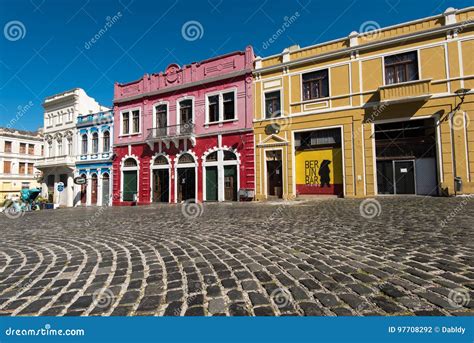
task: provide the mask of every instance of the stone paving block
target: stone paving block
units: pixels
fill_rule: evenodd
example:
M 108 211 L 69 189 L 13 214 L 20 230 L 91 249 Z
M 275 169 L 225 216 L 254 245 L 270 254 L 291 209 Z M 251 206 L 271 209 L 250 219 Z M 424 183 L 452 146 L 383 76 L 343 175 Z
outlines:
M 307 211 L 315 205 L 305 202 L 291 206 L 290 214 L 275 219 L 275 225 L 269 227 L 261 220 L 270 216 L 276 207 L 263 203 L 234 203 L 230 207 L 219 204 L 204 204 L 205 210 L 199 221 L 191 225 L 174 206 L 159 206 L 159 210 L 149 211 L 154 205 L 141 207 L 105 208 L 92 227 L 77 229 L 77 225 L 93 208 L 67 209 L 67 218 L 57 212 L 37 211 L 12 222 L 0 215 L 0 227 L 4 228 L 0 248 L 9 255 L 0 257 L 0 315 L 12 315 L 15 311 L 30 315 L 46 314 L 53 315 L 153 315 L 264 315 L 403 315 L 466 315 L 474 305 L 474 255 L 469 243 L 473 240 L 470 231 L 464 230 L 462 239 L 452 239 L 459 236 L 459 227 L 471 227 L 474 214 L 474 204 L 463 206 L 463 214 L 455 217 L 442 228 L 435 226 L 445 219 L 445 209 L 459 206 L 458 198 L 377 197 L 383 210 L 378 219 L 369 221 L 358 214 L 362 199 L 338 199 L 317 201 L 318 211 Z M 25 237 L 21 228 L 33 225 L 40 229 L 54 229 L 55 236 Z M 92 297 L 95 291 L 103 287 L 114 300 L 107 308 L 98 306 Z M 450 291 L 463 289 L 470 298 L 459 307 L 449 303 Z M 207 310 L 212 299 L 215 309 L 212 314 Z M 317 229 L 313 223 L 318 223 L 324 230 Z M 276 293 L 283 294 L 277 303 Z M 9 244 L 15 244 L 16 250 L 10 249 Z M 327 220 L 330 213 L 338 213 Z M 48 255 L 41 247 L 48 247 Z M 157 228 L 156 221 L 164 224 Z

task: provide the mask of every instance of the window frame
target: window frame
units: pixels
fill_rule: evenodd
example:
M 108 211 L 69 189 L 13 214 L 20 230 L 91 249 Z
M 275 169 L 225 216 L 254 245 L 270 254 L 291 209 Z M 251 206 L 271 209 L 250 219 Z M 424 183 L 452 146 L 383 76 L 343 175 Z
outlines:
M 19 154 L 23 154 L 26 155 L 27 153 L 27 145 L 29 144 L 20 142 L 19 145 Z
M 21 175 L 26 175 L 27 167 L 27 163 L 25 162 L 19 162 L 18 165 L 18 174 Z
M 3 174 L 12 174 L 12 161 L 8 160 L 3 160 Z M 8 164 L 8 171 L 6 171 L 6 167 Z
M 191 100 L 191 109 L 192 113 L 191 118 L 191 122 L 194 126 L 195 124 L 195 97 L 193 96 L 186 96 L 180 98 L 176 100 L 176 122 L 178 130 L 180 130 L 181 126 L 184 123 L 181 123 L 181 102 L 188 100 Z
M 409 82 L 413 82 L 421 80 L 421 72 L 420 59 L 419 50 L 410 50 L 412 51 L 407 51 L 399 53 L 384 55 L 383 58 L 383 81 L 385 86 L 389 86 L 394 85 L 401 84 Z M 407 54 L 412 54 L 415 56 L 416 68 L 416 79 L 412 80 L 408 80 L 391 83 L 387 83 L 387 70 L 386 59 L 392 57 L 401 55 L 405 55 Z M 396 65 L 405 64 L 405 74 L 407 71 L 407 66 L 410 62 L 398 62 L 400 63 L 395 63 L 391 65 L 394 69 Z M 394 70 L 394 74 L 396 77 L 395 69 Z
M 120 113 L 120 135 L 121 137 L 138 135 L 142 133 L 142 120 L 141 116 L 142 112 L 142 108 L 140 107 L 132 107 L 134 108 L 129 108 L 121 110 Z M 133 132 L 133 113 L 134 111 L 138 111 L 138 130 L 137 132 Z M 126 113 L 130 114 L 129 115 L 128 122 L 128 133 L 124 133 L 123 128 L 124 130 L 124 124 L 123 115 Z
M 169 101 L 160 101 L 153 104 L 153 119 L 152 128 L 159 128 L 156 126 L 157 122 L 157 113 L 158 115 L 157 107 L 162 106 L 166 106 L 166 119 L 167 123 L 166 127 L 169 127 L 170 123 L 169 116 L 170 112 L 169 105 Z
M 56 140 L 57 152 L 57 156 L 63 156 L 63 146 L 62 137 Z
M 99 152 L 99 133 L 97 132 L 92 132 L 91 137 L 91 141 L 92 145 L 91 146 L 92 150 L 91 153 L 94 154 L 98 154 Z
M 68 137 L 67 140 L 67 154 L 65 155 L 69 156 L 73 156 L 73 141 L 71 137 Z
M 14 142 L 10 141 L 5 140 L 4 143 L 4 153 L 12 153 L 13 143 Z M 7 151 L 7 146 L 10 148 Z M 7 143 L 8 143 L 9 143 L 8 146 Z
M 300 74 L 301 76 L 301 80 L 300 78 L 301 84 L 301 98 L 302 102 L 309 102 L 316 101 L 328 98 L 331 96 L 330 74 L 330 72 L 331 68 L 326 68 L 318 69 L 314 70 L 306 71 Z M 316 82 L 314 81 L 305 81 L 303 80 L 304 76 L 313 73 L 323 72 L 326 71 L 327 75 L 327 95 L 318 97 L 305 99 L 304 85 L 308 82 Z M 324 78 L 320 78 L 319 80 L 320 86 L 320 92 L 321 94 L 323 89 L 322 84 L 322 80 L 324 80 Z
M 284 117 L 283 114 L 283 105 L 282 88 L 279 88 L 275 89 L 271 89 L 263 92 L 263 101 L 262 103 L 263 107 L 263 111 L 262 111 L 264 118 L 262 119 L 266 120 L 275 118 Z M 266 109 L 267 109 L 266 102 L 266 95 L 269 93 L 273 93 L 275 92 L 279 92 L 280 104 L 280 115 L 276 117 L 274 116 L 267 116 Z
M 88 145 L 88 135 L 87 133 L 83 133 L 81 136 L 81 155 L 87 155 L 88 153 L 89 148 Z M 85 142 L 85 146 L 84 144 Z
M 209 125 L 222 123 L 235 121 L 238 120 L 237 101 L 237 90 L 236 86 L 231 88 L 228 88 L 213 92 L 205 93 L 205 125 Z M 224 95 L 229 93 L 233 93 L 234 109 L 234 118 L 230 119 L 224 119 Z M 218 121 L 210 121 L 210 114 L 209 107 L 210 103 L 208 98 L 213 96 L 218 96 Z
M 111 145 L 110 142 L 111 144 L 110 136 L 111 138 L 110 130 L 105 130 L 102 134 L 102 149 L 104 153 L 106 153 L 110 152 Z M 107 143 L 107 144 L 104 143 L 108 142 Z M 105 135 L 108 134 L 107 136 Z

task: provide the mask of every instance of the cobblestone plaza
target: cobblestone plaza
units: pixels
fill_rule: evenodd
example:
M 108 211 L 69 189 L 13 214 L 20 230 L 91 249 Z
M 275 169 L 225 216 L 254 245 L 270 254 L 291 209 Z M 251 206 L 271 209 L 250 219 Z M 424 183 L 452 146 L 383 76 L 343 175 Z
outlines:
M 113 208 L 80 208 L 28 213 L 17 219 L 0 216 L 2 235 L 0 243 L 0 316 L 38 315 L 65 316 L 121 315 L 231 315 L 312 315 L 334 316 L 357 315 L 472 315 L 474 279 L 473 227 L 474 207 L 471 198 L 396 197 L 366 201 L 346 199 L 289 202 L 165 205 Z

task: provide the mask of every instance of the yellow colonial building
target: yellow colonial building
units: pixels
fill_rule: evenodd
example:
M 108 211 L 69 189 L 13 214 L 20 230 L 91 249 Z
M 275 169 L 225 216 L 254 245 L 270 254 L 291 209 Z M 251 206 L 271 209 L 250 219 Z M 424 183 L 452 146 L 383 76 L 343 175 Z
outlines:
M 260 200 L 276 197 L 288 199 L 296 196 L 328 194 L 349 197 L 361 197 L 388 194 L 446 195 L 474 192 L 474 28 L 474 7 L 457 10 L 449 7 L 443 14 L 368 32 L 353 32 L 347 37 L 303 48 L 292 46 L 277 55 L 256 59 L 254 78 L 254 118 L 256 179 L 256 198 Z

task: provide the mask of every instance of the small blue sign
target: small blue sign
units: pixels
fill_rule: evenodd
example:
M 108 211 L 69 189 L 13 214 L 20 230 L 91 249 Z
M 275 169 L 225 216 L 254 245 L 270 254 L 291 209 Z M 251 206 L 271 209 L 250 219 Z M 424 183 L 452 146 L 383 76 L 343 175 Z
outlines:
M 65 187 L 63 182 L 59 182 L 57 185 L 57 191 L 60 192 L 64 191 L 64 187 Z

